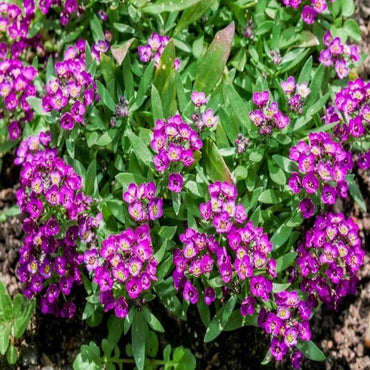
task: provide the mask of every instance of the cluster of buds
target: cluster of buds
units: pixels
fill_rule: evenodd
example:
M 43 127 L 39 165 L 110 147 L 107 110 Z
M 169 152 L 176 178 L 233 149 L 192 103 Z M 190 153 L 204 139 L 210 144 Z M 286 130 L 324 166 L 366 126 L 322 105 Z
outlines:
M 274 65 L 278 65 L 282 63 L 282 58 L 279 50 L 271 50 L 270 52 L 271 60 Z
M 59 112 L 61 128 L 65 130 L 72 130 L 76 122 L 82 125 L 85 125 L 84 118 L 87 107 L 91 106 L 94 100 L 100 99 L 96 92 L 96 85 L 91 74 L 86 71 L 85 58 L 85 40 L 79 39 L 75 46 L 71 46 L 65 51 L 64 60 L 55 64 L 57 78 L 50 80 L 46 88 L 46 93 L 42 100 L 42 107 L 45 112 L 49 112 L 55 110 Z
M 289 99 L 288 104 L 291 112 L 295 112 L 299 114 L 303 114 L 303 107 L 305 98 L 309 95 L 310 91 L 308 87 L 306 81 L 300 84 L 296 84 L 294 77 L 290 76 L 286 81 L 282 81 L 281 84 L 282 89 Z
M 74 302 L 65 300 L 70 294 L 74 284 L 80 285 L 82 281 L 79 267 L 82 262 L 82 257 L 77 250 L 77 243 L 92 244 L 97 243 L 96 230 L 101 220 L 101 214 L 95 218 L 88 216 L 92 200 L 83 193 L 81 177 L 57 155 L 57 150 L 49 148 L 51 133 L 42 133 L 38 136 L 30 136 L 27 140 L 23 141 L 17 151 L 17 156 L 15 163 L 22 166 L 21 177 L 21 187 L 16 194 L 18 204 L 22 213 L 25 217 L 23 224 L 23 229 L 26 235 L 24 245 L 20 250 L 20 264 L 17 272 L 21 282 L 25 283 L 24 293 L 29 299 L 38 293 L 42 293 L 41 306 L 42 312 L 64 317 L 71 318 L 75 311 Z
M 334 65 L 335 70 L 339 78 L 343 79 L 348 76 L 349 72 L 348 63 L 350 62 L 348 61 L 359 62 L 360 56 L 356 45 L 352 45 L 346 44 L 342 45 L 340 37 L 333 37 L 330 31 L 327 31 L 323 37 L 323 41 L 326 48 L 321 51 L 319 59 L 320 63 L 322 63 L 327 67 Z
M 123 96 L 121 96 L 118 104 L 116 104 L 115 108 L 115 112 L 110 123 L 113 128 L 116 124 L 117 120 L 123 119 L 129 115 L 129 101 Z
M 237 150 L 239 154 L 240 154 L 246 151 L 247 148 L 249 143 L 249 139 L 246 137 L 244 137 L 240 132 L 237 136 L 237 137 L 235 140 L 235 145 L 237 146 Z
M 333 140 L 329 133 L 322 132 L 318 133 L 309 133 L 309 145 L 304 141 L 299 141 L 297 145 L 291 147 L 289 159 L 298 162 L 299 172 L 293 172 L 289 182 L 289 186 L 295 195 L 300 193 L 303 188 L 308 195 L 320 194 L 322 202 L 325 204 L 333 205 L 337 197 L 346 198 L 347 196 L 348 184 L 345 178 L 348 172 L 352 169 L 353 165 L 351 153 L 344 150 L 341 145 Z M 305 218 L 310 218 L 313 214 L 315 209 L 312 199 L 305 197 L 300 204 L 300 208 Z
M 115 315 L 120 318 L 126 317 L 129 310 L 129 306 L 127 300 L 127 295 L 132 301 L 137 301 L 142 293 L 150 288 L 152 281 L 157 281 L 156 274 L 158 262 L 154 256 L 149 225 L 143 224 L 134 230 L 130 228 L 117 235 L 111 235 L 102 242 L 102 247 L 99 252 L 95 247 L 86 251 L 83 256 L 88 271 L 93 272 L 93 280 L 99 285 L 100 291 L 100 302 L 103 304 L 105 312 L 114 309 Z
M 298 251 L 297 264 L 298 268 L 303 280 L 300 286 L 302 291 L 307 292 L 314 295 L 330 309 L 337 309 L 339 302 L 348 294 L 355 294 L 358 278 L 356 274 L 360 266 L 363 264 L 365 252 L 361 247 L 361 241 L 358 234 L 358 225 L 350 218 L 346 219 L 342 213 L 337 214 L 329 213 L 318 216 L 312 229 L 306 232 L 305 241 L 299 245 Z
M 151 146 L 154 151 L 158 152 L 158 155 L 154 156 L 153 162 L 157 171 L 163 172 L 172 165 L 175 165 L 180 162 L 187 167 L 191 166 L 194 162 L 194 152 L 200 150 L 203 144 L 196 131 L 192 129 L 188 123 L 183 122 L 181 115 L 175 115 L 174 117 L 170 117 L 166 120 L 157 120 L 156 124 L 153 131 L 153 139 L 151 142 Z
M 270 98 L 270 93 L 266 90 L 262 92 L 257 92 L 253 93 L 253 100 L 254 104 L 258 106 L 258 109 L 250 112 L 249 116 L 255 126 L 259 128 L 259 133 L 262 135 L 270 135 L 275 127 L 279 129 L 285 128 L 289 123 L 289 117 L 284 115 L 279 109 L 278 103 L 274 101 L 269 105 L 268 105 Z
M 153 33 L 149 39 L 147 45 L 139 45 L 138 50 L 139 56 L 141 61 L 145 63 L 149 62 L 153 60 L 155 61 L 155 66 L 157 69 L 159 61 L 164 50 L 170 40 L 169 36 L 163 36 L 157 33 Z M 180 70 L 181 63 L 179 59 L 175 57 L 174 64 L 174 69 Z
M 307 24 L 311 24 L 315 21 L 315 16 L 327 10 L 328 6 L 326 0 L 312 0 L 309 2 L 310 1 L 303 1 L 304 5 L 305 4 L 302 10 L 301 16 L 303 21 Z M 283 4 L 288 7 L 291 7 L 295 9 L 299 8 L 302 2 L 302 0 L 283 0 Z M 329 0 L 331 3 L 335 2 L 335 0 Z M 306 5 L 309 4 L 310 3 L 310 5 Z
M 68 23 L 72 14 L 76 13 L 77 17 L 80 17 L 85 10 L 85 8 L 81 5 L 80 7 L 77 0 L 39 0 L 38 4 L 41 11 L 44 15 L 48 14 L 51 8 L 55 9 L 56 8 L 61 8 L 60 19 L 60 24 L 65 27 Z
M 218 116 L 215 116 L 212 107 L 205 111 L 205 107 L 209 100 L 205 96 L 205 92 L 198 92 L 194 91 L 191 95 L 191 99 L 193 104 L 197 109 L 192 116 L 192 120 L 198 132 L 202 132 L 206 128 L 211 128 L 215 126 L 218 120 Z
M 156 186 L 154 182 L 147 183 L 143 183 L 139 185 L 134 183 L 130 183 L 127 191 L 123 193 L 123 199 L 128 205 L 128 210 L 130 215 L 133 220 L 140 223 L 142 222 L 153 221 L 158 218 L 162 217 L 163 211 L 163 202 L 162 198 L 156 198 L 155 194 L 156 192 Z
M 23 121 L 26 122 L 30 122 L 33 118 L 33 112 L 27 101 L 28 97 L 36 96 L 36 89 L 33 82 L 38 72 L 33 66 L 27 66 L 17 59 L 10 60 L 6 59 L 0 62 L 0 96 L 6 108 L 4 111 L 0 106 L 0 118 L 6 118 L 10 123 L 8 127 L 9 137 L 11 140 L 15 140 L 19 137 L 20 131 L 19 123 Z
M 222 280 L 223 288 L 227 291 L 244 281 L 249 280 L 248 290 L 253 311 L 258 300 L 267 301 L 272 290 L 272 283 L 270 278 L 276 278 L 276 261 L 271 258 L 272 244 L 260 226 L 255 228 L 251 221 L 246 222 L 247 218 L 243 204 L 236 204 L 237 192 L 236 186 L 225 182 L 217 182 L 209 185 L 210 201 L 200 204 L 200 214 L 206 225 L 212 224 L 215 230 L 209 235 L 197 231 L 191 228 L 186 229 L 185 233 L 180 235 L 180 240 L 184 245 L 183 249 L 175 249 L 173 260 L 176 268 L 173 274 L 175 288 L 179 290 L 183 289 L 183 295 L 184 299 L 194 304 L 198 301 L 199 292 L 196 286 L 192 283 L 191 279 L 199 279 L 202 275 L 216 272 Z M 219 295 L 223 295 L 222 288 L 207 286 L 203 292 L 205 304 L 211 304 Z M 266 272 L 266 276 L 260 273 L 262 271 Z
M 243 33 L 245 38 L 252 40 L 254 39 L 254 24 L 252 19 L 249 19 L 245 27 L 244 28 Z

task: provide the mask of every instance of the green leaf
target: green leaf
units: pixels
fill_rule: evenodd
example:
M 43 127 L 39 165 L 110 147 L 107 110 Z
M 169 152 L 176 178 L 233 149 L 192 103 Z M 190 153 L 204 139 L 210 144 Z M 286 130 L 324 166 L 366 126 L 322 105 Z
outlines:
M 272 292 L 275 293 L 279 293 L 283 291 L 284 291 L 291 286 L 291 283 L 285 283 L 281 284 L 277 283 L 273 283 L 273 285 Z
M 147 307 L 144 307 L 143 310 L 143 314 L 145 319 L 149 325 L 152 329 L 159 332 L 163 332 L 165 331 L 161 323 Z
M 204 341 L 209 342 L 213 340 L 222 332 L 228 321 L 232 313 L 234 308 L 237 301 L 237 297 L 238 296 L 234 295 L 221 307 L 213 318 L 208 327 L 205 336 Z
M 311 79 L 312 66 L 313 62 L 312 57 L 311 55 L 307 60 L 300 73 L 298 80 L 298 84 L 300 84 L 303 82 L 309 83 Z
M 276 190 L 268 189 L 266 190 L 264 190 L 259 197 L 258 200 L 260 203 L 269 204 L 277 204 L 282 202 L 286 197 L 282 195 L 282 193 Z
M 272 181 L 279 185 L 285 185 L 286 183 L 286 177 L 284 171 L 280 168 L 273 164 L 274 163 L 270 160 L 268 160 L 268 165 L 269 175 Z
M 115 178 L 117 183 L 121 185 L 124 189 L 124 191 L 126 191 L 130 183 L 135 183 L 139 184 L 145 182 L 146 180 L 147 179 L 137 174 L 125 172 L 126 173 L 121 173 L 117 175 L 116 176 Z
M 93 194 L 95 189 L 97 189 L 96 166 L 96 160 L 94 159 L 90 164 L 88 168 L 86 173 L 84 190 L 87 195 L 91 195 Z
M 283 271 L 287 268 L 296 260 L 297 252 L 291 252 L 279 257 L 276 261 L 276 273 L 279 273 Z
M 103 365 L 101 361 L 100 354 L 100 349 L 95 343 L 91 341 L 88 345 L 82 345 L 80 352 L 76 357 L 75 361 L 73 363 L 73 370 L 99 370 L 103 368 Z
M 4 356 L 8 348 L 9 344 L 10 335 L 11 331 L 11 327 L 9 322 L 1 321 L 0 319 L 0 354 Z
M 51 116 L 50 112 L 45 112 L 42 107 L 42 101 L 40 98 L 32 97 L 27 97 L 26 100 L 36 114 L 40 116 Z
M 172 204 L 172 206 L 174 210 L 176 216 L 178 216 L 179 212 L 180 212 L 181 204 L 181 194 L 179 193 L 171 192 Z
M 100 81 L 96 81 L 97 88 L 102 102 L 103 102 L 103 104 L 113 112 L 115 112 L 115 104 L 113 99 L 109 92 L 105 87 Z
M 357 42 L 361 42 L 361 31 L 360 31 L 358 23 L 353 19 L 349 19 L 347 20 L 346 20 L 343 27 L 347 34 L 350 38 Z
M 307 358 L 314 361 L 323 361 L 325 360 L 325 356 L 323 352 L 319 349 L 315 343 L 311 341 L 306 341 L 308 342 L 299 342 L 296 346 L 299 351 Z
M 139 159 L 144 163 L 149 166 L 152 164 L 153 160 L 153 156 L 149 149 L 147 147 L 140 138 L 131 132 L 128 132 L 128 138 L 137 157 Z
M 224 331 L 233 331 L 239 329 L 240 327 L 247 326 L 257 326 L 257 319 L 258 315 L 257 314 L 251 315 L 247 315 L 243 317 L 240 312 L 240 309 L 236 309 L 238 310 L 233 311 L 225 327 L 224 326 Z
M 126 335 L 131 327 L 134 317 L 136 313 L 136 310 L 134 306 L 132 306 L 129 311 L 128 315 L 125 317 L 124 322 L 124 334 Z
M 157 335 L 152 331 L 149 331 L 148 334 L 146 341 L 146 355 L 151 357 L 154 358 L 155 358 L 158 352 L 159 348 L 159 343 Z
M 154 14 L 159 14 L 163 12 L 171 12 L 180 11 L 190 7 L 200 2 L 202 0 L 183 0 L 179 1 L 175 0 L 157 0 L 155 3 L 149 2 L 147 4 L 142 10 L 144 12 Z
M 9 321 L 13 319 L 13 308 L 11 299 L 2 281 L 0 281 L 0 319 L 2 318 L 6 320 L 4 321 Z M 5 354 L 5 353 L 6 352 L 2 353 Z
M 315 72 L 311 83 L 309 87 L 310 89 L 310 93 L 308 97 L 306 102 L 306 106 L 309 106 L 313 104 L 316 100 L 320 93 L 323 81 L 324 76 L 325 68 L 324 64 L 320 64 L 318 68 L 317 68 Z
M 14 299 L 13 303 L 14 309 L 14 337 L 19 338 L 23 335 L 34 312 L 35 306 L 35 299 L 29 300 L 21 294 L 17 294 Z
M 176 232 L 177 228 L 177 226 L 161 226 L 158 231 L 157 233 L 162 239 L 167 240 L 172 240 Z
M 171 39 L 165 48 L 161 56 L 156 69 L 154 79 L 154 84 L 158 91 L 161 97 L 162 96 L 162 92 L 174 68 L 175 52 L 175 48 L 173 39 Z
M 266 21 L 265 21 L 258 26 L 255 32 L 255 36 L 260 36 L 265 34 L 271 30 L 274 24 L 274 21 L 268 20 Z
M 177 33 L 191 24 L 192 24 L 197 20 L 212 6 L 215 1 L 216 0 L 201 0 L 195 4 L 184 11 L 174 31 L 174 35 L 178 34 Z
M 293 171 L 298 171 L 298 167 L 297 163 L 283 156 L 276 154 L 272 156 L 272 159 L 276 162 L 278 166 L 284 170 L 285 172 L 290 173 L 295 172 Z
M 225 84 L 227 94 L 231 108 L 238 118 L 242 126 L 243 126 L 250 132 L 253 126 L 253 125 L 249 118 L 249 111 L 247 107 L 246 101 L 244 101 L 236 91 L 233 86 L 229 84 Z M 235 127 L 236 131 L 240 131 L 240 127 Z M 232 141 L 233 142 L 236 138 L 236 134 Z M 230 114 L 229 117 L 230 120 Z
M 145 348 L 146 340 L 148 333 L 148 327 L 142 311 L 137 311 L 133 319 L 131 331 L 131 336 L 132 348 L 135 361 L 136 365 L 139 370 L 143 370 L 145 361 Z
M 132 43 L 137 39 L 134 38 L 132 38 L 118 45 L 112 45 L 110 48 L 112 54 L 115 59 L 119 65 L 121 65 L 126 56 L 129 49 Z
M 345 17 L 351 17 L 353 14 L 355 10 L 355 5 L 353 0 L 343 0 L 341 1 L 342 9 L 342 16 Z
M 272 244 L 273 242 L 274 249 L 277 249 L 281 247 L 289 238 L 291 234 L 293 229 L 292 228 L 287 226 L 284 224 L 282 224 L 278 229 L 271 239 Z
M 153 83 L 151 93 L 151 101 L 152 107 L 153 119 L 154 123 L 159 119 L 163 119 L 164 117 L 160 96 L 158 91 L 154 85 Z
M 130 54 L 127 54 L 123 62 L 123 77 L 124 81 L 125 93 L 128 99 L 130 100 L 134 95 L 134 85 L 133 74 L 131 68 Z
M 217 33 L 202 59 L 200 60 L 195 79 L 195 90 L 202 91 L 207 95 L 211 92 L 221 77 L 230 53 L 235 30 L 235 25 L 234 22 Z
M 176 79 L 175 70 L 172 70 L 163 88 L 161 96 L 163 111 L 165 117 L 172 116 L 177 112 L 176 87 Z
M 154 62 L 151 62 L 147 67 L 141 79 L 137 95 L 136 100 L 140 100 L 146 93 L 152 81 L 154 70 Z
M 205 170 L 208 175 L 212 181 L 226 181 L 231 184 L 233 183 L 232 177 L 230 171 L 225 162 L 223 158 L 219 152 L 215 144 L 208 138 L 205 141 L 204 149 L 202 150 L 203 154 L 203 161 Z
M 10 365 L 14 365 L 17 361 L 18 357 L 18 354 L 16 349 L 13 343 L 11 343 L 7 351 L 6 356 L 7 360 Z
M 351 174 L 346 176 L 346 180 L 348 183 L 349 192 L 355 201 L 363 212 L 367 212 L 367 210 L 366 203 L 358 186 L 354 178 L 354 174 Z
M 96 15 L 97 14 L 94 14 L 90 21 L 90 26 L 92 33 L 95 44 L 96 43 L 101 40 L 105 40 L 105 36 L 103 31 L 101 23 Z
M 189 349 L 185 348 L 182 346 L 175 348 L 173 354 L 173 362 L 176 364 L 175 367 L 178 370 L 194 370 L 196 367 L 196 359 Z
M 198 299 L 197 306 L 197 308 L 203 324 L 206 327 L 208 327 L 210 322 L 210 311 L 209 307 L 204 301 L 204 299 Z
M 303 48 L 307 48 L 316 46 L 320 44 L 319 40 L 318 39 L 312 32 L 308 31 L 302 31 L 301 36 L 299 40 L 298 47 Z

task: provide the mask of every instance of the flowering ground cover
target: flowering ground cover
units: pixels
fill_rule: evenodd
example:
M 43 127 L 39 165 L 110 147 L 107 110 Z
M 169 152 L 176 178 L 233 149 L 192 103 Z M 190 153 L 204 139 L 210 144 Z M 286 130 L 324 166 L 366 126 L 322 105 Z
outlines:
M 1 188 L 15 183 L 14 206 L 4 209 L 0 215 L 4 242 L 2 255 L 12 252 L 12 257 L 3 270 L 13 269 L 21 291 L 17 294 L 0 280 L 0 351 L 4 365 L 36 366 L 41 362 L 26 356 L 31 338 L 42 341 L 37 332 L 51 327 L 75 330 L 72 337 L 78 348 L 64 347 L 69 359 L 64 365 L 78 369 L 171 368 L 188 369 L 223 366 L 240 368 L 247 358 L 253 366 L 313 367 L 331 353 L 320 346 L 317 330 L 322 312 L 338 311 L 351 295 L 360 294 L 359 281 L 366 264 L 366 229 L 359 219 L 368 213 L 367 174 L 370 167 L 370 82 L 359 72 L 367 56 L 360 49 L 361 32 L 353 17 L 357 6 L 352 0 L 309 1 L 241 0 L 232 2 L 220 0 L 30 1 L 0 2 L 0 144 Z M 220 364 L 220 359 L 249 343 L 243 356 Z M 18 216 L 18 242 L 13 244 L 9 219 Z M 232 347 L 227 341 L 245 332 Z

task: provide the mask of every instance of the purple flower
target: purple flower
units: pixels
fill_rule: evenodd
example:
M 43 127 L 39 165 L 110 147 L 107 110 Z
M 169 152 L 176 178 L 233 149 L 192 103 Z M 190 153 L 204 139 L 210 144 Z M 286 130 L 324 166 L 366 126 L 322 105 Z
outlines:
M 309 6 L 305 5 L 302 11 L 302 12 L 301 16 L 303 21 L 308 24 L 312 24 L 314 21 L 315 12 L 313 8 Z
M 17 139 L 19 137 L 20 131 L 19 124 L 17 120 L 13 120 L 9 125 L 8 127 L 9 139 L 13 141 Z
M 128 312 L 129 309 L 128 304 L 125 298 L 121 296 L 122 297 L 118 297 L 116 303 L 114 307 L 114 310 L 116 317 L 123 318 L 124 318 L 127 316 Z
M 286 346 L 284 342 L 280 342 L 279 338 L 273 337 L 271 342 L 270 351 L 270 352 L 274 358 L 278 361 L 281 361 L 287 352 L 288 351 L 288 347 Z
M 187 280 L 184 287 L 183 296 L 186 301 L 188 301 L 192 304 L 196 304 L 198 300 L 198 292 L 197 290 L 189 280 Z
M 170 191 L 178 193 L 181 192 L 183 184 L 183 178 L 181 174 L 179 173 L 172 173 L 169 175 L 169 179 L 168 188 Z
M 191 99 L 193 103 L 196 107 L 201 107 L 202 105 L 206 105 L 208 101 L 208 98 L 207 100 L 204 92 L 200 92 L 194 91 L 191 95 Z
M 304 199 L 300 201 L 300 205 L 299 206 L 304 218 L 309 218 L 314 214 L 315 208 L 313 201 L 309 198 L 304 198 Z
M 242 316 L 251 315 L 253 315 L 255 311 L 256 301 L 254 297 L 248 296 L 243 301 L 241 305 L 240 310 Z
M 207 305 L 211 305 L 214 301 L 216 297 L 216 295 L 214 289 L 211 287 L 207 287 L 204 292 L 204 300 Z
M 347 63 L 345 59 L 340 59 L 342 60 L 337 60 L 335 63 L 335 69 L 339 78 L 342 79 L 348 76 L 349 72 L 349 67 L 348 69 Z
M 262 92 L 254 92 L 253 95 L 253 100 L 254 104 L 258 106 L 258 107 L 262 107 L 266 105 L 268 103 L 270 96 L 269 92 L 266 90 Z

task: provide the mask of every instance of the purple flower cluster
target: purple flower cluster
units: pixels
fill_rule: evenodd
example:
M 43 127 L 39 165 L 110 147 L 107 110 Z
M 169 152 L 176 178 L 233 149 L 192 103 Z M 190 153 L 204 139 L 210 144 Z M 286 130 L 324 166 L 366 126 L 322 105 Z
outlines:
M 289 158 L 298 163 L 299 172 L 293 172 L 289 182 L 289 186 L 295 195 L 300 193 L 303 188 L 307 195 L 321 194 L 321 201 L 325 204 L 333 205 L 337 197 L 346 198 L 347 196 L 348 184 L 345 178 L 348 172 L 352 169 L 353 165 L 351 153 L 344 150 L 341 145 L 333 140 L 329 133 L 322 132 L 318 133 L 309 133 L 309 144 L 302 140 L 295 146 L 291 146 Z M 300 201 L 300 208 L 304 217 L 308 218 L 312 216 L 315 210 L 313 201 L 307 197 Z
M 158 155 L 154 156 L 153 162 L 157 171 L 163 172 L 168 168 L 180 162 L 187 167 L 191 166 L 194 162 L 194 152 L 200 150 L 203 144 L 196 131 L 192 129 L 188 123 L 183 122 L 181 115 L 175 115 L 174 117 L 170 117 L 166 120 L 157 120 L 156 124 L 153 130 L 153 139 L 151 142 L 151 146 L 154 151 L 158 152 Z
M 249 143 L 249 139 L 248 137 L 244 137 L 241 133 L 238 133 L 237 137 L 234 142 L 237 147 L 237 150 L 239 154 L 240 154 L 246 151 L 247 148 Z
M 8 128 L 10 140 L 16 140 L 18 137 L 20 132 L 19 121 L 30 122 L 33 118 L 33 112 L 26 99 L 36 95 L 36 89 L 33 82 L 38 72 L 33 66 L 27 66 L 17 59 L 10 60 L 6 59 L 0 62 L 0 96 L 6 109 L 4 111 L 0 106 L 0 119 L 6 117 L 6 120 L 10 122 Z
M 269 256 L 272 249 L 272 244 L 261 227 L 254 227 L 251 221 L 246 222 L 247 217 L 243 204 L 236 204 L 237 190 L 235 185 L 224 182 L 217 182 L 209 185 L 210 201 L 200 204 L 200 213 L 205 223 L 212 223 L 215 230 L 211 235 L 199 232 L 191 228 L 186 229 L 185 233 L 180 235 L 180 240 L 184 245 L 183 249 L 175 249 L 173 261 L 176 267 L 173 273 L 174 284 L 176 289 L 183 289 L 183 298 L 193 304 L 197 303 L 199 292 L 190 279 L 197 278 L 215 271 L 220 277 L 225 288 L 232 280 L 249 281 L 249 299 L 251 306 L 246 312 L 254 311 L 257 302 L 256 298 L 268 301 L 272 288 L 272 281 L 265 276 L 276 277 L 276 261 Z M 208 285 L 204 292 L 204 299 L 206 304 L 210 304 L 216 299 L 216 291 Z M 266 272 L 266 276 L 260 272 Z M 244 304 L 242 311 L 246 308 Z M 223 242 L 224 246 L 219 244 Z
M 192 120 L 198 132 L 202 132 L 206 127 L 211 128 L 215 126 L 218 120 L 218 116 L 214 116 L 213 108 L 209 108 L 208 110 L 202 109 L 208 102 L 208 100 L 205 96 L 205 92 L 200 92 L 194 91 L 191 95 L 192 102 L 197 109 L 192 116 Z
M 276 361 L 280 361 L 290 352 L 293 368 L 298 369 L 303 358 L 303 354 L 295 349 L 296 345 L 300 342 L 305 341 L 309 341 L 311 337 L 311 332 L 309 324 L 311 309 L 318 305 L 316 300 L 312 295 L 307 301 L 300 299 L 297 291 L 293 290 L 274 294 L 274 300 L 277 308 L 272 311 L 263 308 L 259 311 L 258 318 L 258 323 L 259 327 L 263 328 L 267 334 L 271 335 L 270 353 Z
M 33 0 L 27 0 L 23 2 L 23 10 L 15 4 L 1 1 L 0 4 L 0 60 L 6 58 L 21 58 L 24 51 L 31 47 L 43 52 L 43 47 L 40 43 L 40 34 L 31 39 L 27 37 L 31 21 L 34 19 L 35 13 L 35 4 Z
M 308 87 L 306 81 L 300 84 L 296 84 L 294 77 L 290 76 L 286 81 L 282 81 L 281 84 L 282 89 L 289 99 L 288 104 L 291 112 L 295 112 L 299 114 L 303 114 L 303 109 L 304 99 L 309 95 L 310 91 Z
M 126 292 L 131 300 L 137 300 L 142 292 L 149 289 L 153 281 L 157 281 L 156 274 L 158 262 L 154 256 L 149 225 L 143 224 L 134 230 L 130 228 L 117 235 L 111 235 L 102 242 L 102 247 L 99 252 L 96 248 L 91 249 L 85 252 L 83 257 L 88 271 L 93 271 L 94 275 L 94 281 L 99 285 L 100 291 L 100 300 L 104 307 L 104 311 L 114 310 L 116 316 L 122 318 L 127 316 L 129 308 L 126 298 Z
M 289 123 L 289 117 L 284 115 L 279 109 L 278 103 L 274 101 L 269 105 L 270 95 L 269 91 L 266 90 L 262 92 L 253 92 L 253 102 L 259 108 L 250 112 L 249 116 L 255 126 L 259 128 L 259 133 L 262 135 L 271 135 L 273 128 L 284 129 Z
M 316 13 L 317 14 L 319 14 L 327 10 L 328 6 L 326 0 L 310 0 L 312 1 L 306 3 L 311 3 L 309 4 L 312 6 L 306 5 L 304 5 L 301 15 L 303 21 L 308 24 L 312 24 L 314 22 Z M 283 0 L 283 4 L 288 7 L 292 7 L 292 8 L 296 9 L 301 6 L 302 0 Z M 335 2 L 335 0 L 329 0 L 331 3 Z
M 38 136 L 30 136 L 19 146 L 15 163 L 22 166 L 21 175 L 21 187 L 16 194 L 18 204 L 25 218 L 23 222 L 23 229 L 26 235 L 24 245 L 20 250 L 20 261 L 18 271 L 18 275 L 21 282 L 25 283 L 24 293 L 28 299 L 39 293 L 43 294 L 41 301 L 42 312 L 69 318 L 73 316 L 75 309 L 74 303 L 66 299 L 70 294 L 74 284 L 81 284 L 82 280 L 78 266 L 82 263 L 82 257 L 77 250 L 77 242 L 88 243 L 96 242 L 96 235 L 95 230 L 98 226 L 101 217 L 93 218 L 87 214 L 90 209 L 91 198 L 85 196 L 82 190 L 82 178 L 75 173 L 74 169 L 57 156 L 57 150 L 49 148 L 51 133 L 42 133 Z M 61 308 L 59 303 L 66 301 Z
M 68 23 L 72 14 L 75 13 L 79 18 L 85 10 L 83 6 L 79 6 L 77 0 L 38 0 L 38 4 L 41 11 L 44 15 L 48 14 L 51 8 L 55 9 L 56 8 L 61 8 L 60 18 L 60 22 L 62 26 L 66 26 Z
M 366 83 L 366 85 L 362 79 L 357 79 L 354 81 L 349 81 L 347 87 L 342 88 L 336 95 L 335 100 L 335 107 L 330 106 L 327 110 L 323 120 L 327 123 L 339 122 L 334 129 L 334 135 L 338 137 L 342 142 L 346 142 L 351 137 L 357 140 L 364 137 L 369 132 L 370 112 L 370 83 Z
M 123 199 L 128 205 L 128 210 L 131 217 L 134 221 L 139 222 L 146 222 L 150 220 L 153 221 L 163 216 L 163 202 L 162 198 L 156 198 L 156 186 L 154 182 L 149 183 L 143 183 L 139 185 L 134 183 L 130 183 L 127 191 L 123 193 Z
M 323 37 L 323 41 L 326 48 L 321 51 L 319 59 L 320 63 L 322 63 L 327 67 L 334 65 L 335 70 L 339 78 L 342 79 L 348 76 L 349 72 L 348 63 L 350 62 L 348 61 L 359 62 L 360 56 L 356 45 L 352 45 L 346 44 L 342 45 L 340 37 L 333 37 L 330 31 L 327 31 Z
M 155 61 L 155 67 L 157 68 L 161 56 L 165 48 L 170 40 L 170 36 L 163 36 L 157 33 L 153 33 L 151 37 L 148 39 L 148 43 L 145 45 L 139 45 L 138 50 L 139 56 L 141 61 L 145 63 L 149 62 L 153 60 Z M 180 70 L 181 63 L 179 59 L 175 57 L 174 64 L 174 69 Z
M 49 112 L 53 110 L 59 111 L 60 119 L 60 123 L 63 130 L 72 130 L 76 122 L 85 126 L 84 116 L 86 112 L 86 108 L 92 105 L 94 99 L 100 99 L 96 92 L 96 85 L 90 73 L 86 71 L 85 60 L 85 40 L 81 39 L 74 46 L 70 46 L 66 51 L 64 56 L 64 60 L 55 64 L 57 78 L 50 80 L 46 88 L 46 93 L 42 100 L 42 107 L 45 112 Z
M 363 264 L 365 251 L 361 247 L 361 241 L 358 234 L 358 225 L 350 218 L 346 219 L 342 213 L 329 213 L 327 214 L 318 216 L 312 229 L 306 232 L 305 241 L 299 245 L 298 251 L 297 264 L 303 279 L 300 287 L 302 291 L 315 295 L 331 309 L 336 309 L 342 298 L 349 294 L 354 294 L 356 291 L 356 285 L 358 281 L 357 272 L 360 266 Z
M 360 168 L 364 170 L 370 169 L 370 150 L 368 151 L 360 154 L 357 162 L 359 167 Z

